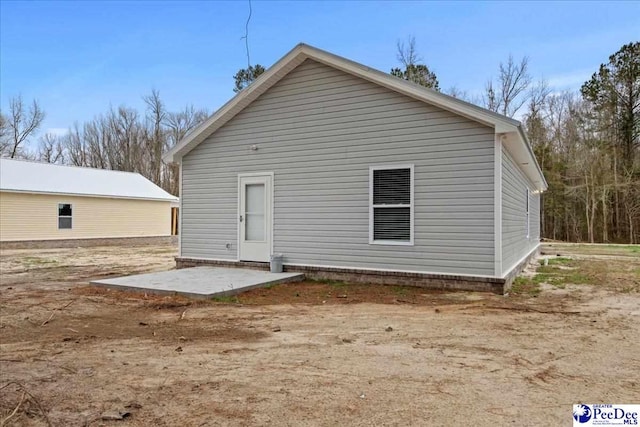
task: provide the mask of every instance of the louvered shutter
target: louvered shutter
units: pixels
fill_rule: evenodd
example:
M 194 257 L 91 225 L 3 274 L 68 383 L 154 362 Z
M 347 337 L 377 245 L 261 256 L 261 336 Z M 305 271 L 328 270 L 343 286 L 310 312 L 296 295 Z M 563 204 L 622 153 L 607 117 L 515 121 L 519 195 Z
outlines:
M 373 240 L 378 241 L 382 240 L 395 241 L 411 241 L 411 168 L 401 168 L 399 169 L 378 169 L 373 171 Z

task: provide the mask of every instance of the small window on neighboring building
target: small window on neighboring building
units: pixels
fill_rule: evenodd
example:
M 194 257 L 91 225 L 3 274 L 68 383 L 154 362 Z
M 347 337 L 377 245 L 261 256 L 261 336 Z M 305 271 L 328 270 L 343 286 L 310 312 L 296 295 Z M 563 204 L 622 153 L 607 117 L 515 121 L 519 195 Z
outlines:
M 530 238 L 530 190 L 527 188 L 525 191 L 526 216 L 526 238 Z
M 409 245 L 413 244 L 413 165 L 407 166 L 385 166 L 371 167 L 370 172 L 370 243 L 379 244 L 386 244 Z
M 58 204 L 58 229 L 72 229 L 72 204 Z

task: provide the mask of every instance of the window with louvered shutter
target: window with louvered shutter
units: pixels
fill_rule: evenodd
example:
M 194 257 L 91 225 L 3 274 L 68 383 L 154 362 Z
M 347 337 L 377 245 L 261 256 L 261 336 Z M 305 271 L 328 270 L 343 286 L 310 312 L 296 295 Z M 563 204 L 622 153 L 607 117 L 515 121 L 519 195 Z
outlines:
M 370 243 L 411 244 L 413 240 L 412 201 L 413 193 L 412 189 L 413 185 L 413 166 L 405 166 L 401 167 L 371 167 L 371 206 Z

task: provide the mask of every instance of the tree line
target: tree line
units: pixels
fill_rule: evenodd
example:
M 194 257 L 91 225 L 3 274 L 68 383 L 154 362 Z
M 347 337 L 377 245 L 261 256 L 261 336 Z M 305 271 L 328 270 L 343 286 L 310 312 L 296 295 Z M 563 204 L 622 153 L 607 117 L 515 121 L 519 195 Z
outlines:
M 527 56 L 517 61 L 511 56 L 499 65 L 497 75 L 486 83 L 481 96 L 472 97 L 454 86 L 445 93 L 522 121 L 536 156 L 549 185 L 549 190 L 542 194 L 541 233 L 544 238 L 566 241 L 640 243 L 640 41 L 624 45 L 607 60 L 578 91 L 552 92 L 545 81 L 532 79 Z M 65 135 L 46 134 L 40 138 L 36 148 L 28 148 L 27 143 L 40 127 L 46 114 L 35 100 L 28 106 L 19 96 L 10 100 L 8 111 L 0 113 L 0 153 L 3 157 L 24 158 L 53 163 L 137 172 L 174 195 L 178 194 L 178 168 L 162 161 L 162 155 L 208 117 L 208 111 L 190 106 L 178 112 L 169 112 L 156 90 L 143 97 L 146 109 L 142 112 L 124 106 L 113 108 L 85 123 L 73 125 Z M 397 43 L 397 56 L 400 66 L 391 69 L 390 74 L 437 91 L 441 89 L 435 72 L 426 65 L 418 53 L 414 37 Z M 266 70 L 258 63 L 234 74 L 234 92 L 240 92 Z
M 474 103 L 501 114 L 521 120 L 538 161 L 549 185 L 548 191 L 542 194 L 541 215 L 541 235 L 547 239 L 582 242 L 640 243 L 640 41 L 624 45 L 609 57 L 578 90 L 553 93 L 544 80 L 534 81 L 529 71 L 528 57 L 516 60 L 511 56 L 504 62 L 499 64 L 497 76 L 487 82 L 482 95 L 474 98 L 454 87 L 448 90 L 447 94 Z M 439 91 L 440 87 L 436 76 L 416 53 L 415 40 L 410 38 L 408 44 L 398 43 L 398 59 L 404 68 L 393 68 L 390 74 Z
M 75 123 L 64 136 L 48 133 L 39 138 L 37 148 L 28 148 L 25 144 L 40 126 L 45 117 L 45 113 L 35 100 L 27 106 L 20 96 L 11 99 L 7 113 L 0 114 L 0 155 L 4 157 L 28 159 L 51 163 L 139 173 L 172 194 L 177 195 L 179 191 L 179 171 L 176 165 L 165 163 L 162 159 L 162 154 L 172 147 L 188 133 L 209 117 L 209 113 L 205 110 L 189 106 L 180 111 L 168 111 L 158 91 L 154 90 L 143 98 L 146 107 L 143 112 L 124 106 L 113 108 L 82 124 Z
M 547 238 L 571 241 L 640 243 L 640 42 L 625 44 L 583 84 L 578 92 L 552 94 L 542 91 L 529 99 L 522 119 L 535 152 L 549 185 L 549 190 L 542 195 L 542 235 Z

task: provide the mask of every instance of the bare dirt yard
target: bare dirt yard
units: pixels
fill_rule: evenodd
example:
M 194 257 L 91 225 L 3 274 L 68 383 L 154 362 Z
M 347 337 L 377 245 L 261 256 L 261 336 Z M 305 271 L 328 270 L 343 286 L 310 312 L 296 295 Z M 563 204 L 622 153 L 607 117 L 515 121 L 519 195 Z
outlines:
M 464 425 L 485 426 L 508 425 L 543 426 L 570 425 L 573 403 L 640 403 L 640 248 L 632 246 L 588 246 L 555 244 L 544 246 L 550 260 L 519 277 L 510 296 L 469 293 L 446 293 L 396 286 L 357 286 L 336 282 L 307 282 L 277 286 L 215 301 L 199 301 L 89 288 L 89 279 L 173 268 L 173 247 L 93 248 L 34 250 L 5 250 L 0 253 L 0 423 L 7 425 L 103 426 L 333 425 Z

